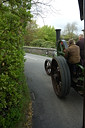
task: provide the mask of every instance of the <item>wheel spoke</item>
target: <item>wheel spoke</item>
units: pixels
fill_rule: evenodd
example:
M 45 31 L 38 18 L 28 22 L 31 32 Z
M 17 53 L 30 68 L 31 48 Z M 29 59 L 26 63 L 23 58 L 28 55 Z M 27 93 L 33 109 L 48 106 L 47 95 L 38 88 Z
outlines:
M 61 84 L 62 86 L 61 81 L 59 81 L 59 84 L 57 86 L 58 93 L 62 92 L 61 91 Z

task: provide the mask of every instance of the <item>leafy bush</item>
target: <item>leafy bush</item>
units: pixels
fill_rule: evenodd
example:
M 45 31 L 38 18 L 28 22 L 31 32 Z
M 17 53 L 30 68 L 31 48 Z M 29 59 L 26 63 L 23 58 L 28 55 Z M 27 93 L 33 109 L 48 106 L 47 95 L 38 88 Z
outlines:
M 42 47 L 49 48 L 55 48 L 55 42 L 49 41 L 45 41 L 42 45 Z
M 37 39 L 33 41 L 30 43 L 30 46 L 38 47 L 42 47 L 42 44 L 45 43 L 45 40 L 41 39 Z
M 43 39 L 37 39 L 33 41 L 30 43 L 30 46 L 36 47 L 40 47 L 51 48 L 55 48 L 55 43 L 50 41 L 46 41 Z
M 56 35 L 55 28 L 47 25 L 42 26 L 44 27 L 38 28 L 36 33 L 37 35 L 36 34 L 37 38 L 38 39 L 44 39 L 45 41 L 49 41 L 56 42 Z
M 23 37 L 22 39 L 23 32 L 25 25 L 22 24 L 21 19 L 21 18 L 17 9 L 16 8 L 18 15 L 17 15 L 13 9 L 13 6 L 8 4 L 10 6 L 6 6 L 1 4 L 0 7 L 0 127 L 3 128 L 10 128 L 14 127 L 15 123 L 20 119 L 22 106 L 24 90 L 25 83 L 24 78 L 24 59 L 23 44 Z M 26 25 L 26 22 L 25 23 Z

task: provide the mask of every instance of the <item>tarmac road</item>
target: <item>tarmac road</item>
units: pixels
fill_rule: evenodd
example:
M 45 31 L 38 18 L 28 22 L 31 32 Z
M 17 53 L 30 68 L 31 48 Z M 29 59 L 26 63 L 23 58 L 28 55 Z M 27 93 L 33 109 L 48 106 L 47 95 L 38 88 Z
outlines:
M 83 98 L 72 88 L 71 87 L 70 94 L 64 99 L 59 99 L 54 92 L 52 85 L 51 77 L 46 74 L 44 67 L 44 64 L 45 60 L 49 57 L 45 57 L 31 54 L 26 53 L 25 58 L 26 58 L 25 67 L 25 73 L 27 80 L 28 86 L 29 86 L 32 99 L 33 107 L 33 127 L 31 128 L 82 128 L 83 116 Z

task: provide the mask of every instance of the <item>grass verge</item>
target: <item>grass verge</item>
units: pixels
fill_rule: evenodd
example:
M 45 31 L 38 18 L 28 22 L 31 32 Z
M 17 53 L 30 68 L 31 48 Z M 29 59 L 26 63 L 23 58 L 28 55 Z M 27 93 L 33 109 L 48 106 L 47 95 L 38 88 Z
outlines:
M 24 78 L 23 92 L 22 106 L 21 112 L 21 116 L 19 121 L 15 126 L 14 128 L 32 128 L 32 103 L 30 95 L 30 93 L 27 83 L 26 85 L 26 81 Z

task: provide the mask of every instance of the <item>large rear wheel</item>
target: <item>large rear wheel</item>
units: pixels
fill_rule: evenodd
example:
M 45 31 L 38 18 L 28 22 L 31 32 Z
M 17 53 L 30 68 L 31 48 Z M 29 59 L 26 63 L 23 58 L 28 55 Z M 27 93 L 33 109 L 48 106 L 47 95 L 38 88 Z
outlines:
M 51 75 L 53 87 L 55 92 L 58 97 L 62 98 L 69 94 L 71 84 L 71 80 L 69 68 L 67 63 L 64 57 L 62 56 L 57 56 L 59 57 L 55 57 L 52 61 L 51 68 Z

